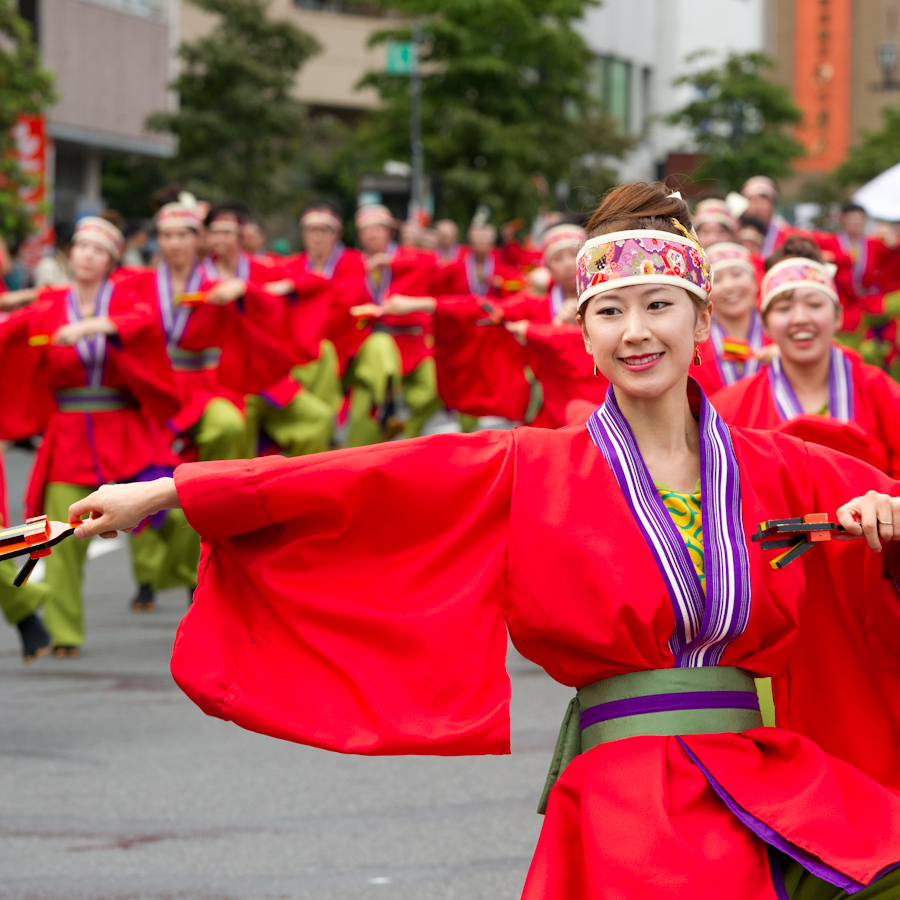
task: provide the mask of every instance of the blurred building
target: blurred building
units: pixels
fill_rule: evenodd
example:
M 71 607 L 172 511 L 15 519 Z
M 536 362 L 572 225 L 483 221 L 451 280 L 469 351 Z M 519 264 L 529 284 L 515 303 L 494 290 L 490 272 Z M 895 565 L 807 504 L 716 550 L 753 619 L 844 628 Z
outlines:
M 691 100 L 693 88 L 673 85 L 678 76 L 719 63 L 728 53 L 764 50 L 767 31 L 767 0 L 604 0 L 603 6 L 588 10 L 579 30 L 597 57 L 593 90 L 623 131 L 633 136 L 638 143 L 623 161 L 614 164 L 623 180 L 650 180 L 664 176 L 672 157 L 682 158 L 692 150 L 688 134 L 664 121 L 667 116 Z
M 844 160 L 848 150 L 864 131 L 880 129 L 882 107 L 900 103 L 900 0 L 766 0 L 769 31 L 767 42 L 777 62 L 777 79 L 790 88 L 805 117 L 797 135 L 807 148 L 807 158 L 796 162 L 796 168 L 802 171 L 828 172 Z
M 47 184 L 55 220 L 72 221 L 79 214 L 98 211 L 102 204 L 100 185 L 102 155 L 125 152 L 158 156 L 170 154 L 173 144 L 168 136 L 147 132 L 143 123 L 151 113 L 168 108 L 173 101 L 166 87 L 173 73 L 173 48 L 178 44 L 177 3 L 170 5 L 170 0 L 20 0 L 20 13 L 31 22 L 45 67 L 55 73 L 58 100 L 47 115 L 46 130 L 48 141 L 46 167 Z
M 379 97 L 372 89 L 356 91 L 355 85 L 368 71 L 385 68 L 385 50 L 383 46 L 371 48 L 366 45 L 374 32 L 385 27 L 383 18 L 359 3 L 350 4 L 335 0 L 273 0 L 269 10 L 270 16 L 288 20 L 315 38 L 321 46 L 321 51 L 303 66 L 298 78 L 296 96 L 308 105 L 313 113 L 326 112 L 351 119 L 358 113 L 375 105 Z M 188 2 L 181 2 L 180 17 L 181 40 L 189 42 L 207 33 L 214 26 L 215 18 Z

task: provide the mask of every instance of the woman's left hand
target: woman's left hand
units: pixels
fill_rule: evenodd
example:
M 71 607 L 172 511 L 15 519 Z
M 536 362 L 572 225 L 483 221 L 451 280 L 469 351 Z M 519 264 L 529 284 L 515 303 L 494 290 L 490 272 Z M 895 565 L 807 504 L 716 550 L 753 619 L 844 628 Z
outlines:
M 880 553 L 884 543 L 900 540 L 900 498 L 870 490 L 864 495 L 853 499 L 837 510 L 837 518 L 849 534 L 857 536 L 864 536 L 870 549 Z
M 60 327 L 53 336 L 52 341 L 53 345 L 70 346 L 76 344 L 81 338 L 100 333 L 111 335 L 116 332 L 116 328 L 108 318 L 102 317 L 90 317 L 74 323 L 70 323 Z

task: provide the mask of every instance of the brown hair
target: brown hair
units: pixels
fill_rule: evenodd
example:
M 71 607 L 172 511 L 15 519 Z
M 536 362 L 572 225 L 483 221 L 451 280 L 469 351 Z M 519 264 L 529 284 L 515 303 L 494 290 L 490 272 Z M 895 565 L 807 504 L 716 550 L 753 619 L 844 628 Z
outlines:
M 683 233 L 674 223 L 678 222 L 688 233 L 694 228 L 688 204 L 679 197 L 674 196 L 666 184 L 634 182 L 613 188 L 603 198 L 587 224 L 586 231 L 588 239 L 611 232 L 637 230 L 657 230 L 685 237 Z M 707 308 L 708 302 L 689 291 L 686 291 L 700 312 Z
M 807 258 L 819 263 L 824 261 L 819 247 L 812 238 L 802 235 L 792 235 L 785 240 L 784 244 L 773 252 L 765 261 L 765 270 L 769 271 L 772 267 L 786 259 L 793 258 Z

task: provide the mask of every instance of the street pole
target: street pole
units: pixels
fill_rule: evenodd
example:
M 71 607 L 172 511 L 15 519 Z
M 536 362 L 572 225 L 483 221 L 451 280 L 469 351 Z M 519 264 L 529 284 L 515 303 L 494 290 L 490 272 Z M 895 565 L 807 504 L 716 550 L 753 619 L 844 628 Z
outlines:
M 413 29 L 412 40 L 413 69 L 409 86 L 410 94 L 410 137 L 411 159 L 411 190 L 408 216 L 410 220 L 416 217 L 422 208 L 423 202 L 422 192 L 424 177 L 424 156 L 422 140 L 422 80 L 420 64 L 420 49 L 423 38 L 422 28 L 418 25 Z

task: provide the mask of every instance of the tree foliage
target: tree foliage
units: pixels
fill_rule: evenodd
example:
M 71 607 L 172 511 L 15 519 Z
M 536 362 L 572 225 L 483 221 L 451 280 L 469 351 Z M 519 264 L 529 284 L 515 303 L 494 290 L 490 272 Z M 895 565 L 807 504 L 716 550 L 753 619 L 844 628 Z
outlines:
M 216 26 L 205 36 L 179 47 L 182 71 L 172 85 L 179 97 L 178 111 L 152 115 L 148 123 L 151 129 L 171 132 L 178 140 L 177 154 L 168 167 L 169 175 L 207 199 L 237 198 L 258 211 L 272 211 L 296 193 L 300 162 L 311 128 L 304 105 L 292 96 L 297 74 L 305 62 L 320 49 L 314 38 L 288 22 L 268 17 L 268 0 L 192 0 L 198 7 L 219 17 Z
M 609 156 L 620 156 L 630 144 L 588 92 L 592 54 L 572 25 L 595 0 L 383 0 L 382 7 L 415 21 L 423 29 L 423 138 L 426 174 L 439 179 L 440 213 L 466 224 L 480 204 L 490 207 L 495 221 L 536 212 L 549 183 L 551 193 L 569 183 L 575 192 L 593 197 L 611 184 L 614 178 L 605 163 Z M 410 99 L 408 77 L 372 71 L 361 83 L 378 89 L 384 104 L 362 123 L 352 149 L 352 178 L 366 171 L 378 171 L 387 159 L 409 160 L 409 125 Z M 410 28 L 398 28 L 377 33 L 372 43 L 410 39 Z
M 10 0 L 0 0 L 0 232 L 11 242 L 18 242 L 33 230 L 33 211 L 24 205 L 19 190 L 32 184 L 31 177 L 20 168 L 15 156 L 15 141 L 11 132 L 20 114 L 41 114 L 55 99 L 52 74 L 42 67 L 39 53 L 33 41 L 30 25 L 18 15 L 16 4 Z
M 760 53 L 752 52 L 744 54 L 731 53 L 721 65 L 677 78 L 675 85 L 691 85 L 696 91 L 697 97 L 667 118 L 670 123 L 686 127 L 691 132 L 694 147 L 707 158 L 694 174 L 698 179 L 713 178 L 723 187 L 738 190 L 746 179 L 757 173 L 780 179 L 790 173 L 792 160 L 805 154 L 802 146 L 788 131 L 802 119 L 802 113 L 793 102 L 788 89 L 769 80 L 764 73 L 775 65 L 770 58 Z
M 864 131 L 860 142 L 851 148 L 847 160 L 837 169 L 837 177 L 843 184 L 855 184 L 869 181 L 887 169 L 900 162 L 900 107 L 887 106 L 882 109 L 882 128 L 877 131 Z

